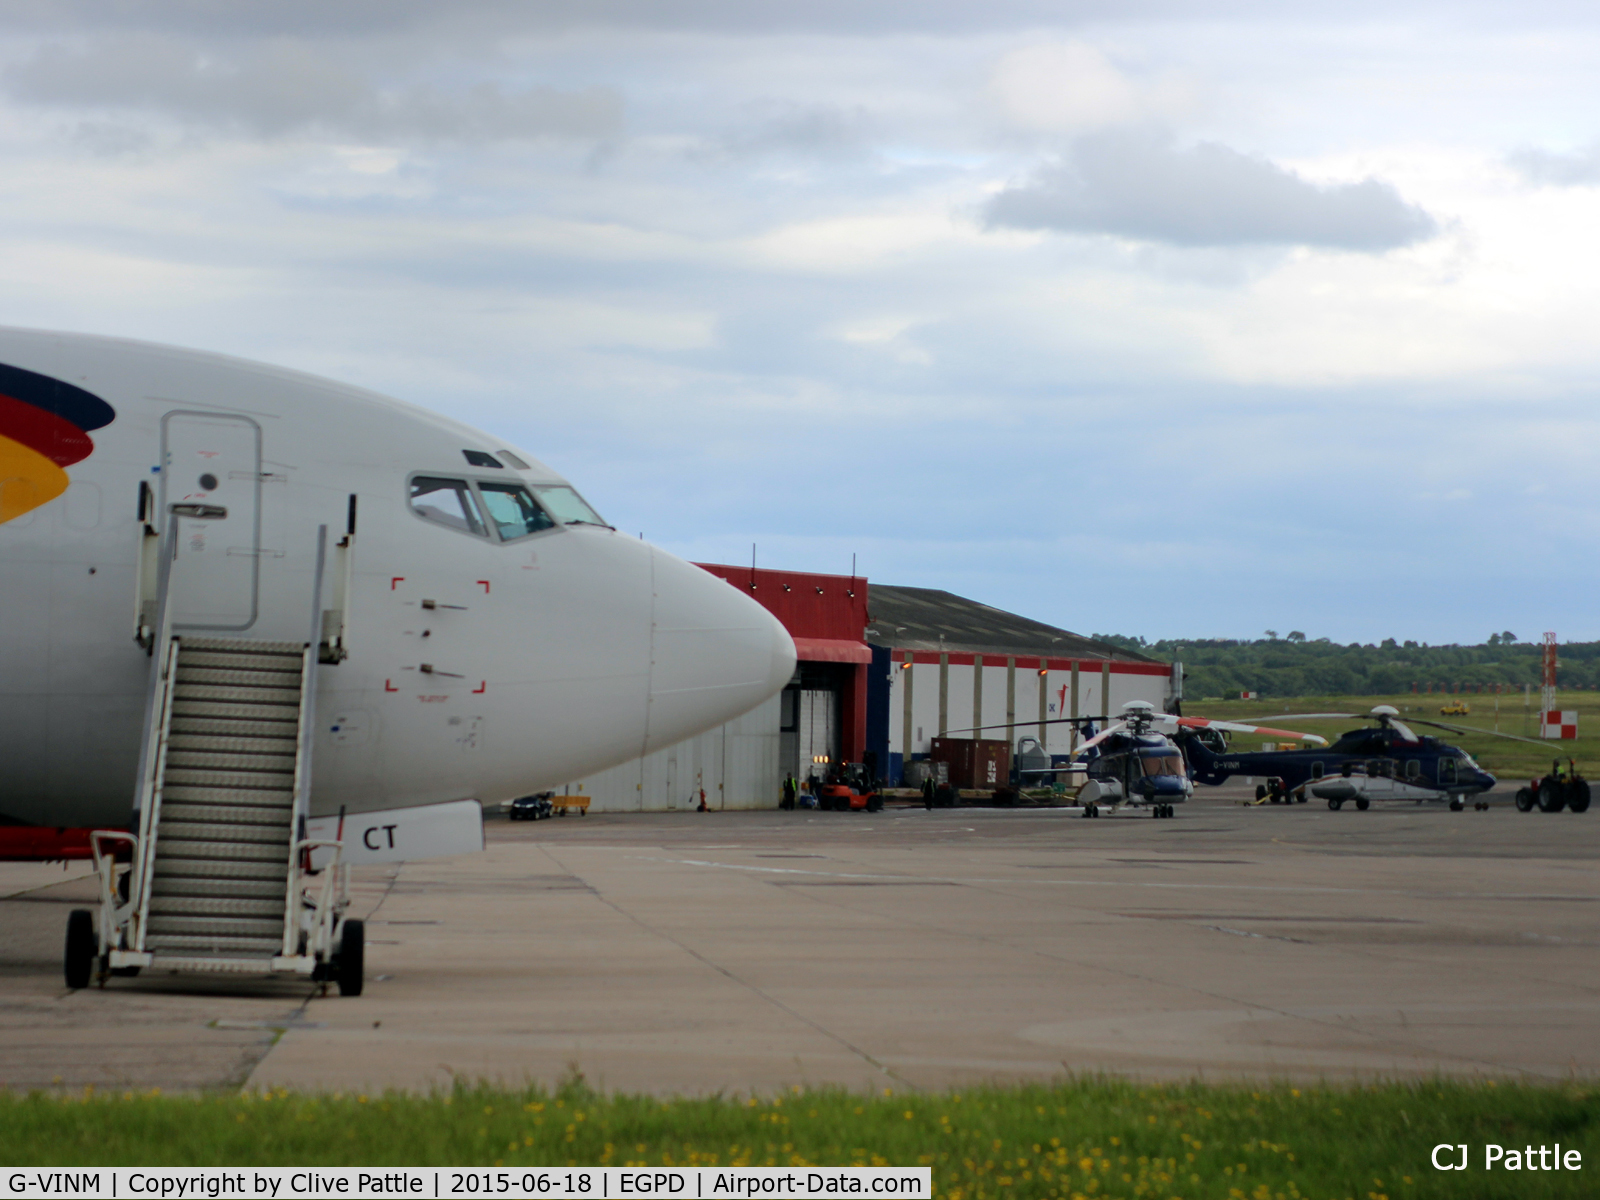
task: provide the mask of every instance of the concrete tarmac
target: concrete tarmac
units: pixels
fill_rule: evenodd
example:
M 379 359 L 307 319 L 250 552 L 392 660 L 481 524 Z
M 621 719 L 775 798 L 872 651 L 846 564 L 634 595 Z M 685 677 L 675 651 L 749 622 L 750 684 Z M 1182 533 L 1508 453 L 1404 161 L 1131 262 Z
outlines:
M 424 1089 L 459 1078 L 552 1084 L 577 1073 L 599 1088 L 666 1094 L 768 1092 L 795 1084 L 924 1089 L 1105 1071 L 1152 1079 L 1335 1079 L 1445 1075 L 1553 1079 L 1600 1074 L 1600 874 L 1600 816 L 1516 812 L 1505 793 L 1488 813 L 1406 805 L 1334 813 L 1319 805 L 1240 807 L 1243 789 L 1205 789 L 1171 821 L 1128 813 L 1081 820 L 1075 810 L 891 809 L 881 813 L 756 812 L 595 815 L 526 823 L 491 822 L 486 854 L 360 871 L 355 912 L 367 919 L 367 993 L 351 1000 L 301 984 L 180 976 L 114 979 L 106 989 L 64 990 L 59 957 L 67 911 L 93 897 L 92 881 L 27 867 L 0 874 L 0 1086 L 28 1087 Z

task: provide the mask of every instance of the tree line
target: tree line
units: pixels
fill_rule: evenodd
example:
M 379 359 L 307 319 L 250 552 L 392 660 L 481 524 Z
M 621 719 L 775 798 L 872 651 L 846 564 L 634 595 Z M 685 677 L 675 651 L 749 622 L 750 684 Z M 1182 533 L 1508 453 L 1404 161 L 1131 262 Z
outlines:
M 1097 634 L 1093 638 L 1164 661 L 1182 661 L 1185 671 L 1184 695 L 1189 701 L 1210 697 L 1235 698 L 1242 692 L 1257 692 L 1263 697 L 1327 695 L 1389 695 L 1417 690 L 1476 690 L 1498 685 L 1539 687 L 1542 677 L 1542 644 L 1517 640 L 1512 632 L 1496 633 L 1480 645 L 1439 645 L 1387 639 L 1377 644 L 1337 644 L 1326 638 L 1309 639 L 1298 630 L 1281 637 L 1273 630 L 1261 639 L 1164 639 L 1152 642 L 1139 637 Z M 1562 643 L 1558 648 L 1558 687 L 1591 689 L 1600 684 L 1600 642 Z

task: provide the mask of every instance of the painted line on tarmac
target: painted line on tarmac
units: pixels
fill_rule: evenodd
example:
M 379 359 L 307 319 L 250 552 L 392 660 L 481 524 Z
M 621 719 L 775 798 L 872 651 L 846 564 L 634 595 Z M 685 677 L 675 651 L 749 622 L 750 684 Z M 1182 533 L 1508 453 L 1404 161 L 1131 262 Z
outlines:
M 1123 888 L 1130 887 L 1171 890 L 1210 890 L 1326 894 L 1372 894 L 1376 892 L 1412 896 L 1418 894 L 1401 889 L 1349 888 L 1327 886 L 1285 885 L 1267 885 L 1066 879 L 1008 878 L 890 875 L 866 873 L 833 872 L 722 863 L 706 860 L 689 860 L 647 855 L 635 856 L 646 861 L 756 873 L 812 876 L 830 878 L 893 882 L 925 882 L 984 885 L 1069 886 Z M 1432 899 L 1517 900 L 1595 902 L 1599 896 L 1576 894 L 1493 893 L 1423 893 L 1419 898 Z

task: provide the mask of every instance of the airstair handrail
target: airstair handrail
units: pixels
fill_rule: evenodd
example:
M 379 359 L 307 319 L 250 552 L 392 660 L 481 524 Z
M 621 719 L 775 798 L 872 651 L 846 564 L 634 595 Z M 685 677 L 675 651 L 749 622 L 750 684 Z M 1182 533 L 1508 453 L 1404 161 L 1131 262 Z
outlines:
M 282 952 L 286 957 L 296 954 L 299 931 L 296 916 L 304 858 L 300 844 L 306 840 L 316 723 L 316 687 L 323 619 L 322 601 L 326 561 L 328 528 L 325 524 L 318 527 L 310 621 L 302 661 L 301 690 L 291 816 L 292 836 L 288 859 L 288 886 L 286 894 Z
M 166 736 L 170 721 L 173 676 L 177 648 L 172 636 L 171 603 L 171 574 L 177 546 L 178 518 L 171 515 L 158 548 L 157 603 L 151 646 L 151 666 L 146 699 L 135 810 L 139 824 L 129 905 L 135 915 L 147 911 L 151 881 L 151 861 L 155 840 L 153 835 L 159 821 L 159 781 L 165 756 Z M 130 949 L 143 950 L 144 922 L 137 921 L 131 930 Z

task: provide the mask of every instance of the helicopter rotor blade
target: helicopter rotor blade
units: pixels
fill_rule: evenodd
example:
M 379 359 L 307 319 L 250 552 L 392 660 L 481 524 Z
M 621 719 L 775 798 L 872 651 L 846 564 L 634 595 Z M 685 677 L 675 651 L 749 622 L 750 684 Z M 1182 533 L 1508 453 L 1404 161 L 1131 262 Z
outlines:
M 1547 745 L 1544 741 L 1492 730 L 1478 729 L 1423 719 L 1414 719 L 1414 723 L 1434 727 L 1461 734 L 1480 734 L 1539 745 Z
M 1271 714 L 1271 719 L 1280 722 L 1286 722 L 1313 719 L 1357 719 L 1370 720 L 1369 715 L 1335 712 L 1324 712 L 1326 713 L 1280 714 Z
M 1040 725 L 1097 723 L 1111 720 L 1110 715 L 1098 715 L 1048 719 L 1042 722 L 1037 720 L 1020 720 L 947 730 L 945 735 L 949 735 L 995 729 L 1024 729 Z
M 1179 717 L 1174 719 L 1179 728 L 1209 728 L 1235 732 L 1254 733 L 1313 742 L 1319 745 L 1327 745 L 1327 739 L 1317 734 L 1293 732 L 1260 725 L 1254 725 L 1237 722 L 1190 717 Z
M 1127 727 L 1127 722 L 1119 722 L 1109 726 L 1099 734 L 1081 744 L 1074 752 L 1074 757 L 1095 746 L 1114 734 L 1120 732 Z

